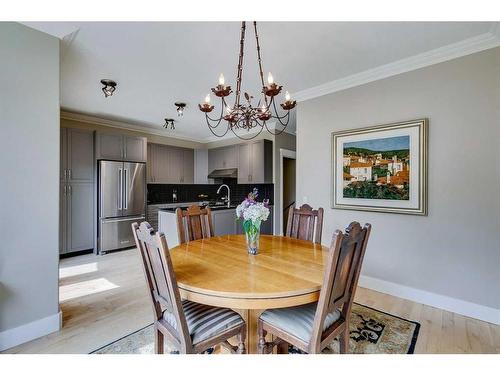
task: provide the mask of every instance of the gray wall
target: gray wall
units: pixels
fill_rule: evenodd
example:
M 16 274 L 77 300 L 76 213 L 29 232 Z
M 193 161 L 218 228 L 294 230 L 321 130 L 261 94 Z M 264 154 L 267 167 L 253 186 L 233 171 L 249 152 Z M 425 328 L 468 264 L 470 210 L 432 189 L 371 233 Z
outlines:
M 0 157 L 2 164 L 0 191 L 0 332 L 20 326 L 58 313 L 58 255 L 59 191 L 59 40 L 16 23 L 0 23 L 0 124 L 1 138 Z
M 500 138 L 500 48 L 497 48 L 303 102 L 298 104 L 297 145 L 297 200 L 303 200 L 304 196 L 313 207 L 325 207 L 325 217 L 323 243 L 328 245 L 335 228 L 344 228 L 353 220 L 373 223 L 373 229 L 362 272 L 367 276 L 495 308 L 500 308 L 500 294 L 497 289 L 500 284 L 500 202 L 498 190 L 500 186 L 500 155 L 498 151 Z M 429 213 L 428 217 L 341 210 L 330 209 L 331 145 L 330 134 L 334 131 L 414 119 L 429 117 Z

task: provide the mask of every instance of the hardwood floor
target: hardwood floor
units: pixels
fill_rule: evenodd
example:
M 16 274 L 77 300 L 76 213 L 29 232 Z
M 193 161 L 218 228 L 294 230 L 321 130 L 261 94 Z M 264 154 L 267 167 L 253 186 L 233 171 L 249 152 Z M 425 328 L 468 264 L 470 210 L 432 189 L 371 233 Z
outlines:
M 60 298 L 63 315 L 63 327 L 61 331 L 10 349 L 3 353 L 88 353 L 151 323 L 153 314 L 148 295 L 138 252 L 134 249 L 99 256 L 91 254 L 60 260 Z M 421 328 L 415 351 L 417 353 L 500 353 L 500 326 L 488 323 L 363 288 L 357 290 L 355 301 L 374 308 L 421 323 Z

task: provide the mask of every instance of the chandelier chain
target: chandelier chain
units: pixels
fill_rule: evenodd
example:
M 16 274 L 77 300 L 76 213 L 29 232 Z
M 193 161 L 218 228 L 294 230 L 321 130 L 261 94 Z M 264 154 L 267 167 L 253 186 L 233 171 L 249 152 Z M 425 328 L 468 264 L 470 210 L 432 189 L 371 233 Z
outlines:
M 242 72 L 243 63 L 244 51 L 244 42 L 246 30 L 246 22 L 244 21 L 243 20 L 241 30 L 240 49 L 238 65 L 237 79 L 236 100 L 235 108 L 238 108 L 240 103 L 240 94 L 241 90 Z
M 257 51 L 258 60 L 259 70 L 260 77 L 263 90 L 264 90 L 265 85 L 264 81 L 262 65 L 261 59 L 260 46 L 258 34 L 257 29 L 257 25 L 256 21 L 253 22 L 254 28 L 256 41 Z M 264 95 L 264 97 L 266 108 L 268 107 L 268 101 L 266 95 Z

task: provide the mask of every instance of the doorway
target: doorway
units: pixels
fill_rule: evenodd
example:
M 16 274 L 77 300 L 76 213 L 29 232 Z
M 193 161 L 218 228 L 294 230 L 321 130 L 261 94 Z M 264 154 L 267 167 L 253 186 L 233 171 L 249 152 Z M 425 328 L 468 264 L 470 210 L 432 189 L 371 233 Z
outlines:
M 289 210 L 295 205 L 296 199 L 296 152 L 290 150 L 280 149 L 281 161 L 281 170 L 280 213 L 281 217 L 280 233 L 284 234 L 287 223 Z

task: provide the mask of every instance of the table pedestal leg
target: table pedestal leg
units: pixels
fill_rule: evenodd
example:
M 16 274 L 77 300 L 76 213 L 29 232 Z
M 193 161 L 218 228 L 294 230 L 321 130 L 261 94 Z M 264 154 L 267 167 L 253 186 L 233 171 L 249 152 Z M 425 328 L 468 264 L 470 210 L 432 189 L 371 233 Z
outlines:
M 258 354 L 258 343 L 259 339 L 258 334 L 258 321 L 260 314 L 265 310 L 235 310 L 241 315 L 247 324 L 247 334 L 245 344 L 247 354 Z M 236 345 L 238 343 L 234 337 L 229 340 L 232 345 Z M 269 333 L 266 337 L 266 340 L 271 341 L 272 337 Z

